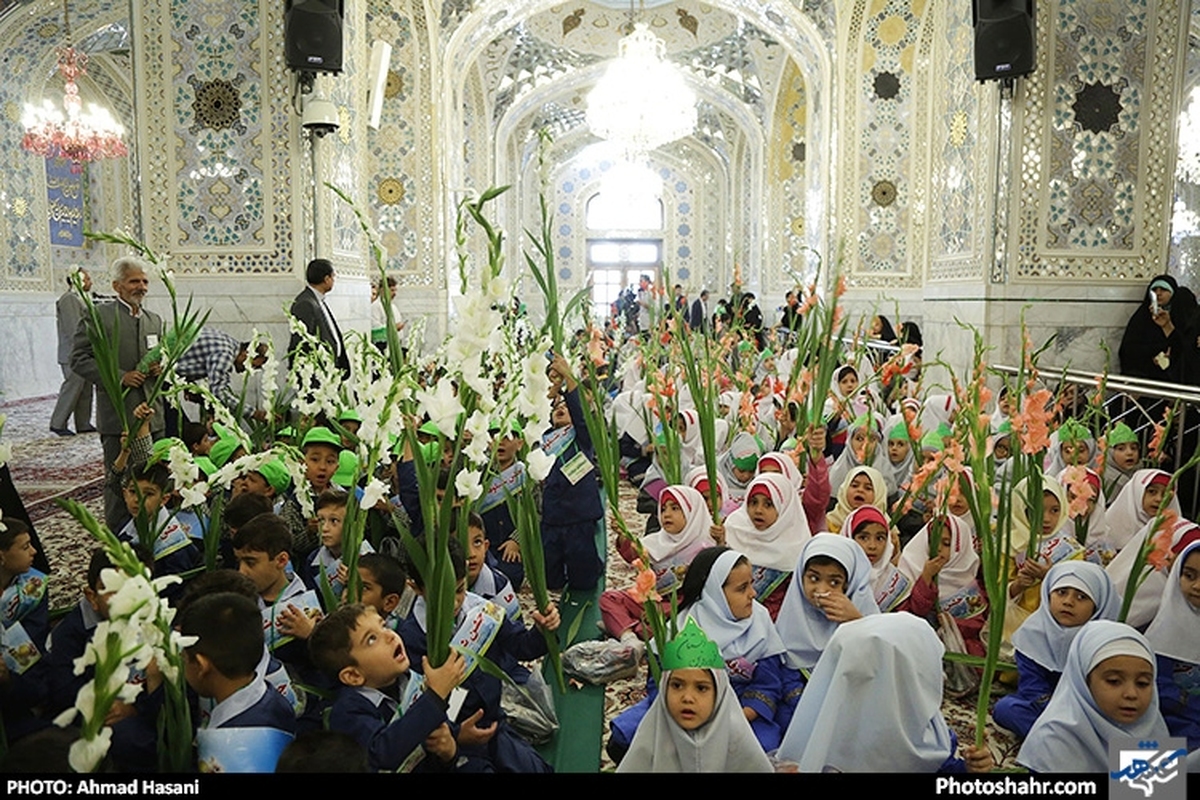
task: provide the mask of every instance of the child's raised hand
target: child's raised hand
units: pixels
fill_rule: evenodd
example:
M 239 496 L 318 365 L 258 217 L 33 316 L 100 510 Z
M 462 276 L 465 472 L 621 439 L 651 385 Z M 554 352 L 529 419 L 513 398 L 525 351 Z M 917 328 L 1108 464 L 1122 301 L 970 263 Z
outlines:
M 516 540 L 510 539 L 500 545 L 499 552 L 502 560 L 506 562 L 521 562 L 520 544 Z
M 340 561 L 339 560 L 335 575 L 335 582 L 345 586 L 347 585 L 349 580 L 348 575 L 348 570 L 345 564 Z
M 827 431 L 824 425 L 815 425 L 810 428 L 807 435 L 807 443 L 810 453 L 817 454 L 823 453 L 826 447 L 827 441 Z
M 452 651 L 446 661 L 440 667 L 432 667 L 426 656 L 422 656 L 422 666 L 425 677 L 426 687 L 437 694 L 440 698 L 446 699 L 452 690 L 461 683 L 465 676 L 465 659 L 458 651 Z
M 940 555 L 928 559 L 925 566 L 922 571 L 922 580 L 931 585 L 934 579 L 946 564 L 948 560 L 948 556 Z
M 308 639 L 316 625 L 316 620 L 308 616 L 305 612 L 294 605 L 290 604 L 278 613 L 280 630 L 284 633 L 299 639 Z
M 470 746 L 486 744 L 495 734 L 498 723 L 494 722 L 489 726 L 479 728 L 478 721 L 483 717 L 483 710 L 479 709 L 461 724 L 457 741 L 460 746 Z
M 992 755 L 985 742 L 981 748 L 970 745 L 962 746 L 962 753 L 968 772 L 982 773 L 992 771 L 996 766 Z
M 725 526 L 721 524 L 714 524 L 710 526 L 710 536 L 717 546 L 725 546 Z
M 832 592 L 817 600 L 817 605 L 830 621 L 841 623 L 861 618 L 862 614 L 846 595 L 840 592 Z
M 443 723 L 427 737 L 424 743 L 425 750 L 443 762 L 449 762 L 456 756 L 458 748 L 457 744 L 451 733 L 447 723 Z
M 557 607 L 554 603 L 550 603 L 544 615 L 534 610 L 531 615 L 536 624 L 546 630 L 552 632 L 558 629 L 561 621 Z

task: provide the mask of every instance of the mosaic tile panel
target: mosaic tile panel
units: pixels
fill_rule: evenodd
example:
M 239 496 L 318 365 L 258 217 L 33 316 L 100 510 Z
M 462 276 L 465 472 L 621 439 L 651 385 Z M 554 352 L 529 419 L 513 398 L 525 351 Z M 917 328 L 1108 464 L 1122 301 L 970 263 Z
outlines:
M 1177 0 L 1090 0 L 1060 0 L 1039 5 L 1037 24 L 1040 70 L 1024 82 L 1024 115 L 1021 134 L 1021 182 L 1017 208 L 1016 273 L 1023 278 L 1087 277 L 1097 279 L 1143 279 L 1159 272 L 1164 261 L 1171 181 L 1168 159 L 1153 157 L 1153 149 L 1173 140 L 1173 96 L 1187 11 Z
M 780 274 L 776 277 L 780 285 L 798 282 L 806 284 L 815 279 L 815 263 L 806 254 L 806 234 L 805 181 L 808 163 L 807 120 L 807 104 L 805 80 L 797 64 L 789 58 L 784 70 L 775 104 L 770 157 L 771 169 L 770 190 L 780 211 L 774 217 L 772 236 L 778 239 L 777 249 Z
M 995 89 L 994 83 L 979 87 L 974 80 L 973 50 L 974 34 L 969 3 L 949 3 L 945 14 L 937 13 L 931 19 L 935 24 L 932 64 L 941 65 L 926 96 L 934 106 L 935 123 L 931 132 L 931 176 L 928 202 L 932 212 L 927 217 L 930 258 L 929 277 L 935 281 L 980 277 L 986 230 L 986 191 L 979 182 L 992 154 L 983 146 L 991 137 L 982 129 L 986 125 L 994 128 L 994 121 L 981 119 L 980 93 Z
M 292 174 L 293 128 L 290 75 L 271 46 L 283 39 L 282 5 L 266 1 L 230 5 L 208 0 L 198 2 L 134 0 L 140 47 L 135 48 L 135 62 L 142 79 L 137 85 L 144 181 L 142 203 L 146 238 L 151 246 L 171 254 L 173 270 L 185 273 L 291 273 L 294 267 Z M 174 70 L 163 69 L 162 64 L 178 65 Z
M 365 9 L 362 4 L 346 5 L 343 31 L 344 41 L 343 72 L 332 81 L 331 99 L 339 111 L 339 128 L 336 134 L 325 137 L 332 152 L 328 181 L 343 188 L 360 204 L 366 203 L 369 196 L 365 186 L 363 163 L 367 128 L 364 114 L 370 42 L 366 36 Z M 362 276 L 368 268 L 374 270 L 374 264 L 369 264 L 366 243 L 357 217 L 349 206 L 324 189 L 320 196 L 329 204 L 334 262 L 340 273 Z
M 908 233 L 910 226 L 911 187 L 908 182 L 911 127 L 916 110 L 912 88 L 912 66 L 921 19 L 911 0 L 890 0 L 885 3 L 873 3 L 863 16 L 858 79 L 852 84 L 858 97 L 857 110 L 858 174 L 853 184 L 846 184 L 849 193 L 856 194 L 858 228 L 854 272 L 908 273 Z
M 367 40 L 383 39 L 393 46 L 379 130 L 366 130 L 367 151 L 365 155 L 367 183 L 363 193 L 368 197 L 376 228 L 384 248 L 387 268 L 402 285 L 432 286 L 438 274 L 434 268 L 435 241 L 442 231 L 434 206 L 432 163 L 435 156 L 431 116 L 427 109 L 432 108 L 431 71 L 423 4 L 398 0 L 371 0 L 366 9 Z

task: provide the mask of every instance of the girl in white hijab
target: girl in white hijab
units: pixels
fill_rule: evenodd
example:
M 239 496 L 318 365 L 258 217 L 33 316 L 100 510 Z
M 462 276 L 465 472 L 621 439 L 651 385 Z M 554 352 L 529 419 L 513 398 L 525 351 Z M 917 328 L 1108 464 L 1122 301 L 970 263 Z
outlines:
M 1083 625 L 1094 619 L 1115 620 L 1119 611 L 1120 601 L 1106 573 L 1096 564 L 1084 561 L 1066 561 L 1052 566 L 1042 583 L 1042 600 L 1040 606 L 1012 636 L 1018 673 L 1017 691 L 998 699 L 993 711 L 993 718 L 997 724 L 1022 737 L 1026 736 L 1045 708 L 1063 672 L 1071 644 Z
M 747 488 L 746 502 L 725 520 L 726 545 L 746 555 L 755 570 L 755 591 L 774 618 L 782 602 L 786 585 L 802 549 L 812 536 L 798 496 L 790 482 L 782 474 L 766 473 L 755 478 Z
M 897 568 L 898 555 L 895 541 L 886 516 L 874 506 L 865 505 L 853 510 L 843 523 L 839 534 L 855 541 L 864 551 L 871 565 L 871 586 L 877 604 L 882 612 L 891 611 L 907 598 L 912 587 L 911 581 Z
M 843 523 L 850 512 L 862 505 L 872 505 L 886 514 L 887 508 L 887 487 L 882 474 L 872 466 L 856 466 L 849 471 L 839 485 L 830 480 L 831 486 L 837 486 L 837 502 L 835 508 L 827 516 L 827 526 L 832 531 L 840 531 Z
M 1158 612 L 1145 634 L 1156 655 L 1158 671 L 1158 689 L 1161 712 L 1172 736 L 1187 738 L 1189 751 L 1200 752 L 1200 694 L 1193 689 L 1200 683 L 1200 593 L 1200 540 L 1185 546 L 1174 562 L 1163 591 Z
M 928 773 L 956 771 L 990 771 L 994 764 L 987 748 L 964 748 L 966 763 L 953 758 L 957 743 L 941 712 L 943 682 L 942 659 L 944 647 L 927 622 L 907 613 L 868 616 L 839 626 L 816 665 L 777 754 L 777 760 L 795 762 L 801 772 L 899 772 Z
M 1159 546 L 1157 537 L 1166 534 L 1155 532 L 1156 552 L 1149 558 L 1146 566 L 1150 568 L 1136 590 L 1126 618 L 1127 624 L 1143 629 L 1155 618 L 1167 583 L 1168 571 L 1166 549 L 1176 554 L 1194 540 L 1200 538 L 1200 526 L 1186 519 L 1178 518 L 1169 527 L 1165 522 L 1163 528 L 1170 531 L 1169 542 L 1164 542 L 1166 548 Z M 1153 523 L 1151 519 L 1113 560 L 1106 569 L 1119 596 L 1124 598 L 1137 554 L 1151 533 Z
M 1104 538 L 1114 551 L 1119 553 L 1130 541 L 1157 513 L 1170 478 L 1169 473 L 1156 469 L 1142 469 L 1135 471 L 1129 481 L 1107 508 L 1106 519 L 1108 530 Z M 1172 512 L 1181 513 L 1177 495 L 1168 507 Z
M 868 413 L 857 417 L 849 425 L 846 445 L 830 468 L 830 486 L 840 486 L 850 471 L 859 466 L 867 466 L 877 469 L 882 476 L 882 470 L 888 462 L 886 451 L 882 444 L 881 423 L 875 415 Z M 885 482 L 884 499 L 890 491 Z
M 725 661 L 733 688 L 757 738 L 765 751 L 770 752 L 778 747 L 783 732 L 774 719 L 783 699 L 783 644 L 765 607 L 755 600 L 750 562 L 743 554 L 727 548 L 710 548 L 698 554 L 690 568 L 682 590 L 681 612 L 696 622 L 709 638 L 717 644 Z
M 921 529 L 902 550 L 898 570 L 911 582 L 912 590 L 902 609 L 922 617 L 935 613 L 945 612 L 952 617 L 969 654 L 983 656 L 986 649 L 979 635 L 987 619 L 989 605 L 986 591 L 978 579 L 980 560 L 974 548 L 971 531 L 958 517 L 950 514 L 938 518 L 941 524 L 938 555 L 932 559 L 929 555 L 932 522 Z
M 773 772 L 771 763 L 756 739 L 732 688 L 719 651 L 694 623 L 688 623 L 663 655 L 663 691 L 659 692 L 637 729 L 628 751 L 616 770 L 622 773 L 656 772 L 673 773 Z M 682 639 L 686 644 L 675 647 Z
M 1030 731 L 1017 756 L 1018 763 L 1036 772 L 1106 772 L 1110 769 L 1109 744 L 1115 740 L 1161 740 L 1170 735 L 1160 713 L 1155 681 L 1156 673 L 1153 652 L 1145 637 L 1129 626 L 1115 621 L 1095 620 L 1085 624 L 1070 646 L 1062 676 L 1048 705 Z

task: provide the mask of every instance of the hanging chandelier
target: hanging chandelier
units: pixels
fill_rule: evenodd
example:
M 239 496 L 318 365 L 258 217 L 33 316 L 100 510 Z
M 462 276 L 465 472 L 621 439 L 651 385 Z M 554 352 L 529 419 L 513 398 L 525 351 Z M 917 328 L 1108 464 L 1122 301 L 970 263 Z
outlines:
M 45 158 L 62 158 L 70 161 L 72 172 L 80 172 L 86 163 L 102 159 L 128 156 L 128 150 L 122 139 L 124 130 L 107 109 L 92 103 L 84 110 L 76 79 L 86 74 L 87 54 L 76 50 L 72 45 L 66 4 L 64 0 L 64 28 L 67 44 L 58 51 L 58 70 L 64 78 L 64 95 L 61 109 L 46 98 L 41 107 L 26 103 L 22 122 L 25 132 L 22 141 L 22 148 Z
M 619 41 L 617 57 L 588 96 L 586 117 L 590 130 L 599 137 L 618 144 L 631 154 L 645 153 L 690 134 L 695 129 L 697 118 L 695 95 L 687 86 L 680 71 L 665 60 L 665 44 L 642 23 L 635 23 L 633 32 Z

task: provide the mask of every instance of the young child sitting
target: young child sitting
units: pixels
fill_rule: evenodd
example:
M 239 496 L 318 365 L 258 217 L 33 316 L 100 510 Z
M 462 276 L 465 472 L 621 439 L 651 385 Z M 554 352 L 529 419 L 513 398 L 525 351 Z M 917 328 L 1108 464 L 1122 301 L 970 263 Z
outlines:
M 1095 620 L 1085 624 L 1071 644 L 1060 680 L 1048 705 L 1033 726 L 1018 753 L 1017 763 L 1035 772 L 1078 772 L 1107 773 L 1110 768 L 1109 745 L 1115 741 L 1163 740 L 1170 734 L 1159 711 L 1154 654 L 1146 638 L 1129 626 L 1115 621 Z
M 202 564 L 202 555 L 188 534 L 187 528 L 178 522 L 166 506 L 171 479 L 167 465 L 156 462 L 130 468 L 123 484 L 123 495 L 126 508 L 131 518 L 117 535 L 125 542 L 139 542 L 153 548 L 155 577 L 182 574 Z
M 1122 490 L 1114 498 L 1107 508 L 1106 519 L 1108 530 L 1104 538 L 1110 549 L 1118 553 L 1122 551 L 1140 529 L 1156 516 L 1165 498 L 1166 489 L 1171 477 L 1165 471 L 1154 469 L 1142 469 L 1136 471 Z M 1173 497 L 1169 508 L 1177 514 L 1181 512 L 1177 497 Z
M 1115 498 L 1130 480 L 1141 464 L 1140 441 L 1132 429 L 1123 422 L 1117 422 L 1107 433 L 1103 480 L 1104 493 L 1107 497 Z
M 462 755 L 483 760 L 498 772 L 548 772 L 552 769 L 529 744 L 512 730 L 501 707 L 501 681 L 476 668 L 469 671 L 462 685 L 469 692 L 455 721 L 460 727 L 456 738 Z M 466 591 L 466 561 L 457 537 L 449 538 L 449 555 L 458 585 L 455 603 L 455 632 L 452 641 L 467 639 L 500 669 L 510 672 L 518 661 L 531 661 L 546 654 L 546 642 L 540 630 L 524 628 L 520 623 L 508 618 L 502 608 Z M 406 565 L 411 584 L 418 595 L 408 618 L 401 624 L 400 634 L 411 658 L 424 657 L 427 652 L 425 582 L 414 563 Z M 536 625 L 550 631 L 557 630 L 560 621 L 557 609 L 552 603 L 544 616 L 536 611 L 532 613 Z M 474 637 L 473 633 L 487 628 L 494 629 L 490 639 Z M 425 546 L 419 536 L 418 545 Z
M 529 479 L 524 464 L 516 457 L 524 444 L 523 431 L 515 423 L 503 436 L 498 426 L 493 432 L 496 437 L 491 479 L 479 502 L 478 511 L 482 519 L 492 556 L 496 562 L 495 566 L 516 588 L 524 581 L 524 571 L 515 523 L 509 511 L 508 498 L 524 491 L 534 491 L 535 483 Z
M 411 675 L 409 658 L 400 635 L 386 626 L 373 608 L 359 603 L 340 608 L 318 623 L 309 642 L 312 659 L 325 674 L 340 684 L 329 719 L 329 729 L 350 735 L 367 750 L 369 766 L 376 771 L 407 771 L 420 763 L 422 771 L 445 768 L 455 762 L 458 748 L 447 721 L 447 698 L 464 677 L 464 657 L 453 652 L 442 666 L 435 668 L 422 656 L 423 677 Z
M 863 505 L 871 505 L 886 513 L 887 488 L 882 474 L 872 466 L 856 466 L 849 470 L 838 486 L 836 506 L 827 516 L 827 523 L 830 531 L 838 532 L 851 511 Z
M 10 517 L 0 518 L 0 656 L 0 709 L 7 724 L 7 735 L 11 741 L 46 726 L 33 712 L 34 708 L 46 699 L 45 664 L 43 658 L 50 626 L 47 576 L 32 566 L 37 552 L 28 528 L 23 521 Z
M 899 607 L 922 618 L 939 617 L 944 612 L 951 617 L 969 654 L 983 657 L 986 649 L 979 636 L 988 617 L 988 597 L 979 577 L 980 559 L 974 548 L 970 531 L 956 515 L 947 514 L 926 525 L 904 548 L 898 568 L 912 586 L 909 596 Z M 937 556 L 930 556 L 931 541 L 936 534 L 939 538 Z M 935 523 L 940 530 L 934 534 Z
M 1038 609 L 1012 635 L 1018 674 L 1018 690 L 997 700 L 992 716 L 997 724 L 1022 737 L 1026 736 L 1045 708 L 1060 679 L 1071 644 L 1084 624 L 1094 619 L 1116 620 L 1120 601 L 1106 573 L 1097 565 L 1083 561 L 1066 561 L 1052 566 L 1042 583 L 1042 600 Z
M 342 560 L 343 527 L 345 520 L 348 494 L 344 492 L 326 490 L 317 497 L 314 506 L 322 543 L 310 562 L 310 580 L 313 587 L 318 589 L 320 596 L 331 596 L 339 602 L 348 581 L 347 567 Z M 360 544 L 359 555 L 375 552 L 370 543 L 364 538 Z
M 747 489 L 746 502 L 725 521 L 725 544 L 747 556 L 755 570 L 755 592 L 774 620 L 778 616 L 790 583 L 795 583 L 793 573 L 798 555 L 812 537 L 796 491 L 782 474 L 766 473 L 755 478 Z
M 987 747 L 963 747 L 964 760 L 954 757 L 958 742 L 941 713 L 943 694 L 943 645 L 929 624 L 908 613 L 868 616 L 839 626 L 819 659 L 776 756 L 777 760 L 795 762 L 801 772 L 988 772 L 995 765 Z
M 360 557 L 358 565 L 361 587 L 360 602 L 375 609 L 389 629 L 398 631 L 400 624 L 408 614 L 416 595 L 409 585 L 407 573 L 402 563 L 395 558 L 381 553 L 370 553 Z
M 259 593 L 261 620 L 268 649 L 286 664 L 293 665 L 302 670 L 310 666 L 303 640 L 309 636 L 321 611 L 316 593 L 307 588 L 298 575 L 288 575 L 289 550 L 291 535 L 282 519 L 273 514 L 262 514 L 252 519 L 240 528 L 233 538 L 232 544 L 239 571 L 253 582 Z
M 1200 540 L 1186 545 L 1175 560 L 1163 591 L 1158 612 L 1145 634 L 1155 653 L 1157 664 L 1157 684 L 1161 713 L 1172 736 L 1186 737 L 1188 750 L 1194 753 L 1200 746 L 1200 638 L 1197 633 L 1200 616 Z
M 254 601 L 236 593 L 217 593 L 198 598 L 179 617 L 180 633 L 186 637 L 197 637 L 196 641 L 184 649 L 184 674 L 189 685 L 202 698 L 211 698 L 217 703 L 201 722 L 196 736 L 200 771 L 205 772 L 273 772 L 279 755 L 296 733 L 296 720 L 292 706 L 257 673 L 264 646 L 261 615 Z
M 468 512 L 468 547 L 466 552 L 468 587 L 469 591 L 495 603 L 505 609 L 507 615 L 514 620 L 519 620 L 521 615 L 520 607 L 517 596 L 506 574 L 498 569 L 490 557 L 490 541 L 486 534 L 484 521 L 480 515 L 474 512 Z
M 617 770 L 622 773 L 661 772 L 673 773 L 772 772 L 771 764 L 755 737 L 731 686 L 721 651 L 693 621 L 689 620 L 676 638 L 664 648 L 662 656 L 664 690 L 655 699 Z
M 863 505 L 851 512 L 842 525 L 841 535 L 850 538 L 862 548 L 871 564 L 871 585 L 877 605 L 884 612 L 892 610 L 907 598 L 912 588 L 912 581 L 896 567 L 899 557 L 895 536 L 889 532 L 887 517 L 878 509 L 870 505 Z

